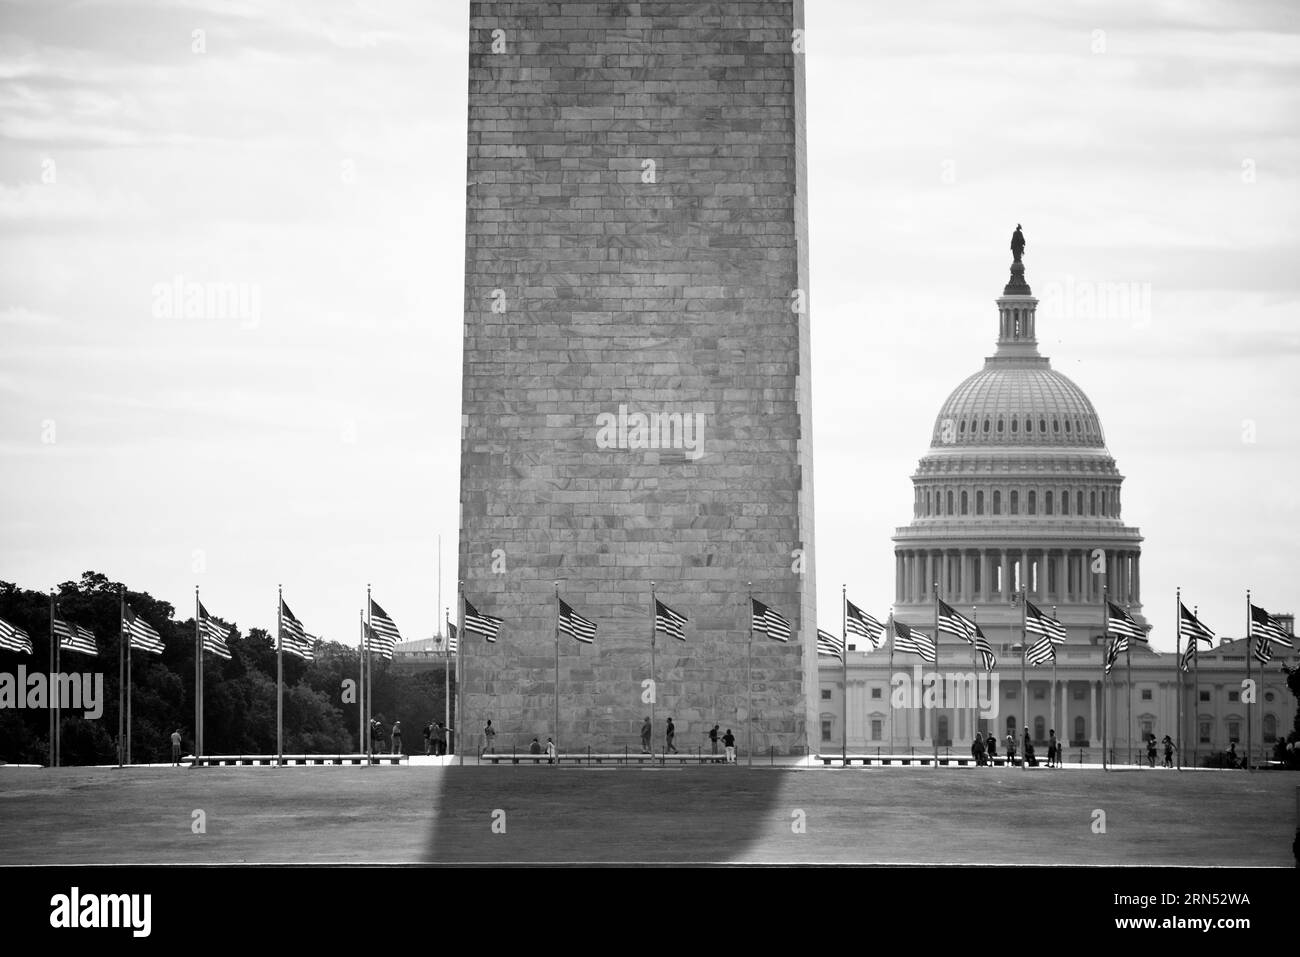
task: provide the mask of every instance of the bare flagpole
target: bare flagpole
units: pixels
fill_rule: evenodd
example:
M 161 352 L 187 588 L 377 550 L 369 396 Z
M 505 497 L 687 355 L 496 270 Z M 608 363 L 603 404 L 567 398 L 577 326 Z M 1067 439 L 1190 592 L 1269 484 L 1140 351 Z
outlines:
M 940 585 L 937 579 L 933 583 L 932 589 L 934 604 L 934 617 L 933 646 L 935 657 L 934 665 L 936 682 L 939 678 L 939 589 Z M 935 759 L 932 767 L 938 769 L 938 751 L 939 747 L 937 715 L 929 715 L 930 719 L 927 723 L 931 734 Z M 947 560 L 945 556 L 945 566 Z
M 1252 633 L 1251 594 L 1249 589 L 1246 589 L 1246 619 L 1245 642 L 1245 655 L 1247 675 L 1247 688 L 1249 688 L 1252 680 Z M 1251 703 L 1247 701 L 1246 706 L 1247 727 L 1246 744 L 1245 750 L 1246 758 L 1245 766 L 1248 770 L 1254 768 L 1251 754 L 1253 743 L 1252 715 L 1253 709 Z M 1252 692 L 1252 698 L 1256 696 Z
M 1133 744 L 1132 701 L 1131 654 L 1132 640 L 1127 640 L 1126 645 L 1126 688 L 1127 708 L 1126 735 L 1129 747 L 1130 765 L 1133 764 L 1134 748 Z
M 358 697 L 358 754 L 364 754 L 366 750 L 365 683 L 365 662 L 366 640 L 364 611 L 359 609 L 359 674 Z
M 53 689 L 57 687 L 56 676 L 56 661 L 55 650 L 57 641 L 54 627 L 55 609 L 54 589 L 51 587 L 49 602 L 50 629 L 49 650 L 49 678 L 47 690 L 51 697 L 48 710 L 49 714 L 48 726 L 48 749 L 47 760 L 49 768 L 55 767 L 55 715 L 57 698 L 53 696 Z
M 450 621 L 449 608 L 444 607 L 444 632 L 445 636 L 444 640 L 448 642 L 443 648 L 444 666 L 444 734 L 449 733 L 450 717 L 450 685 L 449 678 L 451 663 L 451 651 L 449 643 Z M 458 629 L 458 643 L 460 637 Z

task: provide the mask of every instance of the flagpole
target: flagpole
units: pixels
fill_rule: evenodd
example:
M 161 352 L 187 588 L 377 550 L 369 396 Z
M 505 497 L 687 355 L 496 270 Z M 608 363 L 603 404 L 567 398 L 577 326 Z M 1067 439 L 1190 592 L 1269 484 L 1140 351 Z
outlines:
M 560 602 L 558 590 L 559 582 L 555 581 L 556 612 L 555 635 L 555 670 L 553 714 L 554 744 L 558 768 L 559 744 L 559 705 L 558 700 L 560 677 L 559 669 L 560 651 L 559 636 Z
M 977 653 L 975 635 L 970 635 L 970 643 L 972 658 L 972 672 L 976 677 L 976 683 L 974 696 L 975 700 L 970 709 L 970 723 L 971 737 L 978 733 L 978 701 L 979 697 L 978 688 L 978 672 Z M 972 623 L 977 624 L 978 607 L 972 604 Z M 989 767 L 993 766 L 990 761 Z
M 849 718 L 849 689 L 847 659 L 848 652 L 847 631 L 847 600 L 846 583 L 842 583 L 842 643 L 841 650 L 844 696 L 842 735 L 842 766 L 847 767 L 847 729 Z
M 453 733 L 453 739 L 456 744 L 456 752 L 459 756 L 459 762 L 462 767 L 464 763 L 464 747 L 462 742 L 468 738 L 462 733 L 463 717 L 463 690 L 462 655 L 461 648 L 464 641 L 464 609 L 465 605 L 463 580 L 458 580 L 457 593 L 458 614 L 457 631 L 458 639 L 455 664 L 457 675 L 456 700 L 457 725 Z
M 1252 651 L 1252 630 L 1251 599 L 1250 590 L 1246 589 L 1246 614 L 1245 653 L 1247 676 L 1247 688 L 1249 688 L 1252 677 L 1252 667 L 1251 663 Z M 1252 723 L 1252 708 L 1251 703 L 1247 701 L 1246 706 L 1247 727 L 1246 744 L 1246 768 L 1250 770 L 1253 766 L 1251 759 L 1251 750 L 1253 742 Z
M 1021 735 L 1025 741 L 1029 741 L 1027 721 L 1027 680 L 1026 676 L 1027 640 L 1027 569 L 1022 568 L 1022 576 L 1020 596 L 1020 602 L 1022 610 L 1022 659 L 1020 696 L 1021 700 Z M 1021 763 L 1022 769 L 1027 769 L 1029 765 L 1022 746 Z
M 895 710 L 893 702 L 892 687 L 894 643 L 894 615 L 891 607 L 888 626 L 889 630 L 888 638 L 889 644 L 888 675 L 888 683 L 890 687 L 890 693 L 889 697 L 890 703 L 890 750 L 891 756 L 895 749 Z
M 202 624 L 200 607 L 199 586 L 195 585 L 195 629 L 196 651 L 195 730 L 195 757 L 201 757 L 203 753 L 202 742 L 202 732 L 203 704 L 202 700 L 203 664 Z
M 1049 725 L 1055 725 L 1057 721 L 1056 697 L 1057 689 L 1058 672 L 1057 668 L 1058 662 L 1058 657 L 1055 644 L 1049 635 L 1049 643 L 1052 647 L 1053 673 L 1050 701 L 1051 705 L 1051 720 Z M 1057 736 L 1057 746 L 1058 768 L 1061 764 L 1060 760 L 1063 750 L 1062 745 L 1065 729 L 1063 725 L 1062 734 Z M 1053 621 L 1060 621 L 1057 617 L 1057 605 L 1052 605 Z M 1049 726 L 1049 734 L 1051 729 Z
M 125 738 L 125 703 L 124 699 L 125 689 L 125 659 L 126 635 L 124 590 L 120 585 L 119 590 L 119 685 L 118 730 L 118 752 L 119 758 L 118 767 L 122 768 L 124 764 Z
M 371 604 L 371 585 L 367 582 L 366 628 L 365 653 L 366 677 L 366 740 L 365 747 L 369 763 L 373 762 L 373 736 L 371 729 L 373 703 L 371 694 L 372 690 L 372 683 L 373 661 L 371 657 L 371 653 L 373 630 Z
M 55 711 L 57 699 L 53 694 L 53 689 L 57 686 L 55 677 L 56 673 L 56 666 L 55 655 L 56 641 L 54 621 L 55 615 L 55 606 L 54 591 L 51 587 L 49 603 L 50 615 L 49 666 L 49 680 L 46 692 L 50 694 L 49 709 L 48 749 L 47 760 L 49 768 L 55 767 Z
M 61 767 L 61 750 L 62 726 L 61 701 L 57 691 L 58 684 L 52 684 L 49 690 L 56 712 L 55 733 L 55 744 L 56 766 Z M 61 662 L 62 638 L 55 643 L 55 675 L 61 674 Z
M 365 753 L 365 731 L 366 727 L 365 716 L 365 655 L 366 641 L 364 611 L 359 609 L 359 663 L 358 696 L 358 754 Z
M 1110 703 L 1109 684 L 1109 670 L 1106 666 L 1110 655 L 1109 616 L 1108 609 L 1108 585 L 1103 583 L 1102 593 L 1103 631 L 1103 731 L 1102 745 L 1103 759 L 1103 770 L 1108 769 L 1108 735 L 1111 730 L 1109 718 Z
M 651 580 L 651 630 L 651 698 L 650 702 L 651 716 L 651 727 L 650 744 L 651 762 L 652 766 L 654 762 L 654 734 L 653 730 L 658 687 L 657 681 L 656 658 L 656 624 L 655 620 L 656 608 L 655 583 Z
M 450 685 L 449 676 L 451 665 L 451 651 L 449 643 L 450 622 L 449 607 L 444 606 L 444 631 L 446 644 L 444 648 L 444 734 L 449 733 L 450 719 Z
M 133 763 L 132 752 L 133 726 L 133 678 L 132 674 L 133 656 L 133 642 L 132 637 L 128 631 L 126 646 L 126 762 L 127 767 Z
M 747 590 L 749 601 L 749 626 L 747 652 L 747 666 L 746 670 L 747 680 L 746 714 L 747 718 L 746 735 L 747 767 L 752 767 L 752 654 L 753 632 L 753 617 L 752 582 L 747 582 Z
M 939 639 L 939 582 L 937 579 L 933 582 L 934 616 L 933 645 L 935 658 L 936 679 L 938 675 L 939 663 L 938 659 Z M 927 723 L 931 734 L 935 759 L 932 767 L 938 768 L 938 754 L 937 715 L 932 715 Z M 945 566 L 947 560 L 945 556 Z
M 1196 643 L 1193 660 L 1193 719 L 1192 723 L 1193 749 L 1193 768 L 1199 767 L 1199 636 L 1195 636 L 1192 640 Z M 1200 606 L 1194 606 L 1193 614 L 1199 622 L 1198 610 Z
M 1132 694 L 1131 663 L 1131 649 L 1134 641 L 1130 639 L 1126 644 L 1126 691 L 1127 705 L 1126 736 L 1129 748 L 1130 765 L 1133 764 L 1134 743 L 1132 737 L 1133 728 L 1132 719 Z M 1126 610 L 1130 606 L 1126 601 Z
M 283 763 L 283 614 L 282 583 L 278 586 L 277 621 L 277 761 L 276 766 L 280 767 Z
M 1180 740 L 1185 740 L 1185 726 L 1183 700 L 1185 682 L 1183 678 L 1181 644 L 1182 617 L 1181 612 L 1181 589 L 1179 585 L 1176 589 L 1176 643 L 1175 664 L 1177 728 Z M 1177 769 L 1181 771 L 1181 750 L 1179 747 Z M 1192 640 L 1196 640 L 1193 635 Z

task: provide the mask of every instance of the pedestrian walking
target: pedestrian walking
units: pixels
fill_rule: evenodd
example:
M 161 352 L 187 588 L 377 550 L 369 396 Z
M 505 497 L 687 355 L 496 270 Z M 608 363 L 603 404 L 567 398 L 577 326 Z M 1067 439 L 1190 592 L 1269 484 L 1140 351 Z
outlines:
M 665 755 L 669 752 L 677 753 L 674 743 L 675 733 L 675 726 L 671 716 L 668 720 L 666 730 L 666 740 Z
M 724 746 L 726 763 L 736 763 L 735 742 L 735 738 L 730 728 L 728 728 L 722 738 Z
M 1007 757 L 1006 761 L 1008 766 L 1014 765 L 1016 757 L 1016 743 L 1013 731 L 1008 731 L 1004 743 Z
M 402 732 L 400 720 L 396 720 L 393 726 L 391 734 L 392 741 L 391 744 L 391 754 L 403 754 L 402 743 Z
M 709 738 L 711 745 L 711 752 L 714 756 L 718 754 L 719 734 L 719 725 L 715 723 L 708 733 Z
M 548 763 L 553 764 L 556 762 L 557 752 L 555 746 L 551 737 L 549 737 L 546 746 L 546 753 L 548 757 Z
M 986 763 L 986 750 L 981 733 L 977 732 L 971 747 L 972 753 L 977 766 L 984 766 Z
M 423 729 L 423 735 L 425 747 L 425 755 L 430 757 L 432 750 L 433 736 L 432 738 L 433 723 L 431 720 Z
M 1154 768 L 1158 749 L 1156 737 L 1153 732 L 1148 736 L 1147 747 L 1147 754 L 1149 767 Z
M 994 732 L 989 732 L 986 741 L 986 746 L 988 762 L 991 767 L 997 755 L 997 740 Z
M 488 719 L 484 731 L 484 753 L 495 754 L 494 739 L 497 731 L 493 728 L 491 719 Z
M 641 746 L 643 755 L 651 753 L 651 744 L 652 728 L 651 719 L 647 716 L 644 720 L 641 730 Z
M 172 753 L 173 766 L 179 766 L 181 757 L 182 745 L 182 738 L 180 729 L 175 729 L 171 735 Z
M 435 747 L 435 754 L 441 756 L 446 755 L 447 751 L 447 729 L 441 721 L 437 721 L 433 734 Z
M 1173 755 L 1176 748 L 1174 743 L 1169 735 L 1165 735 L 1162 742 L 1164 747 L 1164 754 L 1163 767 L 1172 768 L 1174 767 Z
M 1048 767 L 1055 767 L 1059 766 L 1059 758 L 1060 756 L 1059 745 L 1053 728 L 1049 732 L 1048 755 Z

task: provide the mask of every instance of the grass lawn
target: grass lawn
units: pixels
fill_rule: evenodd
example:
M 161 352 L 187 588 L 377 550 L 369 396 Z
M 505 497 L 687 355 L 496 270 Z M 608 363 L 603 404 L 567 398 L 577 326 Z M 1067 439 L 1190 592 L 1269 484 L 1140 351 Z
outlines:
M 1282 772 L 1069 771 L 981 769 L 600 768 L 504 767 L 414 767 L 39 769 L 0 769 L 0 859 L 9 864 L 301 862 L 643 862 L 890 863 L 1292 866 L 1298 775 Z M 192 833 L 195 810 L 205 813 L 206 834 Z M 1098 810 L 1105 814 L 1105 833 L 1093 833 Z

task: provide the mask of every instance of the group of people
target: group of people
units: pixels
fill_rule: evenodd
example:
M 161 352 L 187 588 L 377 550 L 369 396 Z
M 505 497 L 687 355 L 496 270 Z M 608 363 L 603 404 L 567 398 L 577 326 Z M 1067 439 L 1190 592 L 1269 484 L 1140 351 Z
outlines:
M 712 754 L 717 756 L 720 739 L 725 751 L 725 763 L 735 763 L 735 738 L 730 728 L 720 735 L 720 725 L 716 723 L 708 732 Z M 650 717 L 645 716 L 640 733 L 642 754 L 651 754 L 652 724 Z M 676 728 L 672 717 L 669 717 L 666 724 L 664 754 L 678 753 L 675 744 Z
M 1176 746 L 1169 735 L 1165 735 L 1162 740 L 1161 745 L 1164 754 L 1162 767 L 1173 768 L 1174 764 L 1173 756 Z M 1147 754 L 1149 767 L 1154 767 L 1158 751 L 1155 733 L 1149 733 L 1147 743 Z
M 423 729 L 426 756 L 443 756 L 447 754 L 447 740 L 448 730 L 441 721 L 434 722 L 432 719 Z
M 970 749 L 977 766 L 991 766 L 997 757 L 997 738 L 991 731 L 986 735 L 978 731 Z M 1049 734 L 1046 766 L 1050 768 L 1064 766 L 1064 746 L 1058 741 L 1054 729 L 1050 729 Z M 1021 754 L 1024 765 L 1034 767 L 1039 766 L 1033 743 L 1026 728 L 1023 735 Z M 1014 732 L 1009 731 L 1005 737 L 1004 742 L 1007 765 L 1015 765 L 1017 756 L 1017 744 Z

